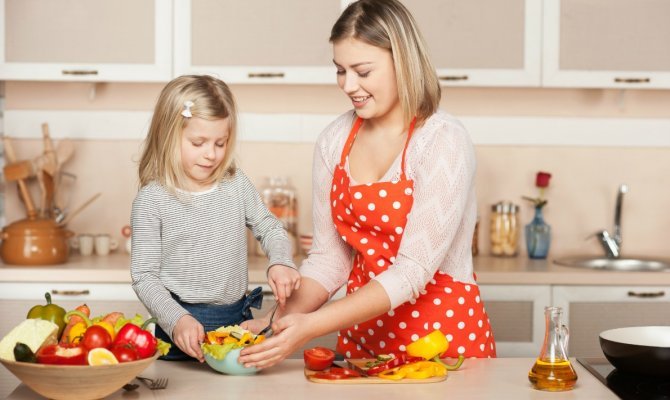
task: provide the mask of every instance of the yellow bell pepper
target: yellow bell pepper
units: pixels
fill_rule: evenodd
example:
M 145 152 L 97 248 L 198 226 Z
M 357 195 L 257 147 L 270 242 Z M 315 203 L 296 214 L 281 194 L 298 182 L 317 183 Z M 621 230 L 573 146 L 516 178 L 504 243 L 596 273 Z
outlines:
M 397 367 L 395 368 L 380 372 L 377 376 L 380 378 L 384 379 L 393 380 L 400 380 L 404 378 L 405 377 L 405 373 L 399 369 L 401 367 Z
M 446 367 L 436 362 L 430 361 L 419 361 L 398 367 L 385 371 L 380 372 L 377 376 L 383 379 L 394 380 L 400 380 L 405 378 L 410 379 L 425 379 L 433 377 L 444 376 L 448 373 Z
M 421 357 L 427 360 L 431 360 L 441 364 L 448 370 L 456 370 L 461 366 L 464 360 L 464 356 L 459 355 L 458 360 L 453 366 L 445 363 L 440 359 L 440 355 L 447 351 L 449 343 L 444 334 L 440 330 L 436 330 L 425 336 L 420 338 L 405 347 L 408 355 L 416 357 Z
M 68 343 L 73 344 L 78 344 L 81 340 L 85 332 L 88 327 L 86 322 L 82 321 L 75 324 L 70 330 L 68 334 Z
M 95 323 L 92 325 L 97 325 L 103 327 L 110 335 L 113 341 L 115 339 L 116 333 L 114 327 L 112 324 L 106 321 L 100 321 Z
M 405 347 L 407 354 L 411 356 L 424 358 L 426 360 L 430 360 L 444 353 L 448 349 L 449 344 L 444 334 L 440 330 L 435 330 L 429 334 L 420 338 Z

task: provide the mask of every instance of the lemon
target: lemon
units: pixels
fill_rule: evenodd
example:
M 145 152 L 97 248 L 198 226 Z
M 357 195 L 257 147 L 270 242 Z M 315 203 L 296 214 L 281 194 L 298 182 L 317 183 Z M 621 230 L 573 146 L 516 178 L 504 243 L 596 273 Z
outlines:
M 119 363 L 113 353 L 109 350 L 105 348 L 96 348 L 89 351 L 87 358 L 88 364 L 92 366 L 108 365 L 117 364 Z

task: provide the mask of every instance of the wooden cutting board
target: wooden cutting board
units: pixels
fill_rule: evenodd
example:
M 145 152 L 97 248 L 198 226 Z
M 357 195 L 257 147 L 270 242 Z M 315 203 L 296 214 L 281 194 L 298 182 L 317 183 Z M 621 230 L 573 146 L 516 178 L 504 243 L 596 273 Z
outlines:
M 320 379 L 313 376 L 321 371 L 313 371 L 305 368 L 304 371 L 306 377 L 309 381 L 317 383 L 336 384 L 408 384 L 429 383 L 440 382 L 446 380 L 447 376 L 434 377 L 423 379 L 407 379 L 395 380 L 385 379 L 374 376 L 366 376 L 343 379 L 330 380 L 328 379 Z M 374 361 L 371 359 L 346 359 L 347 362 L 351 368 L 360 371 L 365 369 L 365 364 L 370 361 Z

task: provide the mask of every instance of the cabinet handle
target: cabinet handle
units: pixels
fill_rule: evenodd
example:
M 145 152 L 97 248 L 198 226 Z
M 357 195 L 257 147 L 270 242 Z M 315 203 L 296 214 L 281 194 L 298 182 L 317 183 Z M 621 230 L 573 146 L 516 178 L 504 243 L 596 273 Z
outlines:
M 248 77 L 251 78 L 282 78 L 284 77 L 284 73 L 280 72 L 278 73 L 248 73 Z
M 85 295 L 89 295 L 90 293 L 91 292 L 87 289 L 81 290 L 55 290 L 55 289 L 50 292 L 54 295 L 75 296 Z
M 439 80 L 448 81 L 464 81 L 469 79 L 470 78 L 466 75 L 456 76 L 450 75 L 452 76 L 439 76 L 438 78 Z
M 614 78 L 615 83 L 650 83 L 650 78 L 621 78 L 618 77 Z
M 96 70 L 62 70 L 62 74 L 65 75 L 77 75 L 79 76 L 84 75 L 98 75 L 98 71 Z
M 639 292 L 629 291 L 628 294 L 629 297 L 650 298 L 662 297 L 665 296 L 665 291 L 653 292 Z

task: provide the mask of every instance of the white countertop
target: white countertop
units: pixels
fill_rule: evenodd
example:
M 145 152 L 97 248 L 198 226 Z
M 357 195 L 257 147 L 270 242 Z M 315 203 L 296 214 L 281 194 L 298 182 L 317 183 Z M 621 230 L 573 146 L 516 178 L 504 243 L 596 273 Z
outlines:
M 603 271 L 560 266 L 553 263 L 549 260 L 532 260 L 522 256 L 511 258 L 502 258 L 487 256 L 477 256 L 474 260 L 478 284 L 522 285 L 543 284 L 572 285 L 611 285 L 670 286 L 670 272 L 637 272 Z M 130 283 L 130 257 L 124 253 L 114 253 L 107 256 L 85 256 L 73 255 L 66 264 L 35 267 L 0 264 L 0 282 L 59 282 Z M 266 283 L 266 269 L 268 262 L 264 257 L 249 257 L 249 281 L 253 284 Z
M 287 360 L 276 366 L 252 376 L 229 376 L 220 374 L 212 370 L 206 365 L 193 362 L 175 362 L 157 361 L 141 374 L 147 377 L 166 377 L 170 380 L 165 390 L 150 391 L 143 384 L 134 392 L 116 391 L 108 399 L 213 399 L 270 399 L 275 400 L 312 398 L 322 400 L 363 399 L 443 399 L 531 399 L 535 400 L 548 399 L 552 400 L 569 399 L 618 399 L 612 392 L 573 359 L 572 363 L 579 377 L 574 390 L 563 392 L 546 392 L 533 390 L 526 375 L 536 360 L 529 358 L 500 358 L 496 359 L 467 359 L 460 371 L 450 372 L 446 381 L 436 383 L 416 384 L 399 384 L 351 385 L 310 383 L 304 376 L 302 360 Z M 42 399 L 22 383 L 6 398 L 14 400 Z

